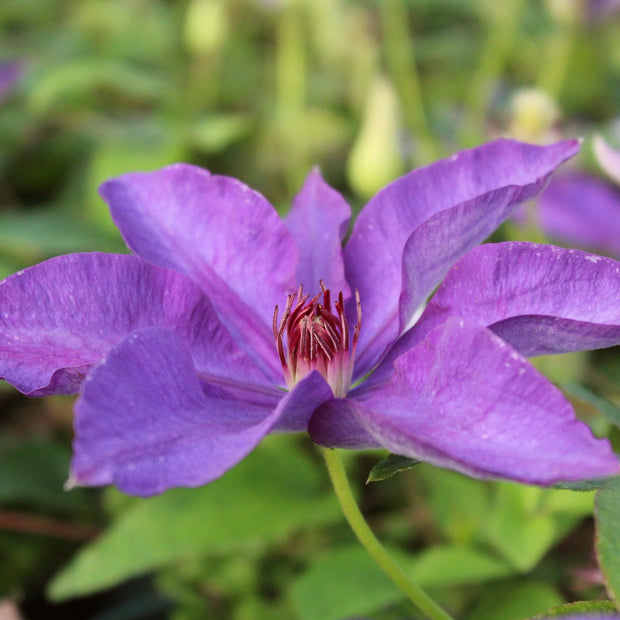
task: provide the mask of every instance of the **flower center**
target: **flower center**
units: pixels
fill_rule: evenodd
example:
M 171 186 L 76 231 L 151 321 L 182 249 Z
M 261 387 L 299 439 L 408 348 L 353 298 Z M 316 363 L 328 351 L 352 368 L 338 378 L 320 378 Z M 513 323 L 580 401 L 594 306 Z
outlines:
M 275 309 L 273 319 L 273 328 L 277 349 L 282 365 L 284 377 L 289 390 L 312 371 L 317 370 L 327 381 L 336 397 L 344 397 L 348 392 L 351 382 L 355 353 L 361 326 L 361 306 L 358 291 L 355 292 L 357 307 L 357 321 L 354 328 L 351 346 L 349 328 L 344 309 L 343 295 L 341 291 L 332 311 L 330 292 L 321 280 L 322 293 L 310 299 L 301 285 L 297 293 L 288 296 L 286 306 L 281 319 L 278 324 L 278 305 Z

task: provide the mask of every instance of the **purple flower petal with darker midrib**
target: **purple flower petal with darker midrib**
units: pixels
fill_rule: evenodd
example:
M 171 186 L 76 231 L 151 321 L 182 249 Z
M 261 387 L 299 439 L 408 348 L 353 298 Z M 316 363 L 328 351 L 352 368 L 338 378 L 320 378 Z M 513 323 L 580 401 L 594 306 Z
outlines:
M 323 281 L 329 290 L 342 291 L 346 298 L 350 293 L 348 285 L 345 279 L 342 252 L 342 242 L 347 231 L 351 214 L 350 207 L 341 195 L 325 183 L 319 171 L 315 169 L 308 176 L 302 189 L 295 198 L 285 222 L 299 249 L 300 257 L 296 272 L 297 283 L 303 285 L 305 292 L 313 295 L 320 292 L 319 282 Z
M 347 399 L 330 401 L 321 407 L 312 418 L 309 431 L 314 441 L 325 446 L 354 448 L 380 445 L 397 454 L 419 459 L 481 478 L 502 478 L 547 486 L 556 482 L 610 476 L 620 473 L 620 466 L 607 441 L 594 439 L 586 425 L 576 420 L 572 408 L 560 392 L 516 351 L 487 329 L 461 319 L 452 318 L 429 334 L 425 340 L 395 361 L 393 374 L 389 380 L 355 399 L 354 391 Z
M 132 256 L 91 253 L 70 255 L 54 258 L 9 277 L 0 284 L 0 374 L 23 392 L 33 396 L 77 392 L 85 375 L 92 366 L 98 364 L 112 347 L 134 330 L 150 326 L 161 326 L 175 331 L 190 348 L 198 370 L 202 375 L 241 387 L 245 385 L 269 386 L 276 393 L 268 380 L 242 352 L 222 326 L 205 295 L 190 281 L 175 272 L 150 265 Z
M 409 322 L 421 304 L 445 274 L 452 263 L 468 250 L 485 239 L 510 213 L 516 205 L 540 192 L 546 184 L 555 168 L 578 151 L 579 142 L 572 140 L 545 147 L 539 147 L 508 140 L 498 140 L 415 171 L 396 181 L 377 194 L 363 210 L 356 222 L 350 239 L 345 248 L 346 275 L 351 287 L 359 290 L 364 309 L 364 328 L 360 338 L 356 376 L 362 375 L 374 365 L 387 346 Z
M 498 244 L 488 244 L 476 248 L 455 264 L 431 301 L 416 328 L 422 335 L 450 316 L 459 316 L 489 327 L 523 354 L 529 356 L 602 348 L 620 344 L 620 262 L 580 251 L 522 242 L 507 242 Z
M 173 332 L 152 327 L 134 333 L 112 350 L 106 358 L 88 377 L 76 406 L 76 434 L 70 484 L 89 485 L 116 484 L 121 490 L 134 495 L 149 496 L 176 486 L 200 486 L 218 478 L 250 452 L 282 417 L 310 406 L 313 402 L 308 391 L 317 392 L 316 374 L 299 384 L 273 408 L 252 405 L 245 400 L 236 400 L 218 387 L 199 382 L 189 350 Z
M 211 299 L 221 320 L 236 340 L 265 372 L 279 377 L 280 367 L 273 343 L 271 324 L 274 307 L 286 300 L 286 295 L 295 289 L 295 270 L 298 260 L 298 252 L 292 237 L 274 209 L 261 195 L 235 179 L 214 175 L 193 165 L 176 164 L 151 173 L 130 173 L 106 182 L 100 187 L 100 193 L 109 206 L 113 218 L 129 247 L 144 260 L 179 271 L 197 283 Z
M 391 373 L 394 360 L 420 343 L 429 332 L 452 316 L 464 318 L 489 328 L 526 356 L 560 353 L 608 347 L 620 344 L 620 310 L 617 301 L 620 297 L 620 262 L 576 250 L 522 242 L 505 242 L 477 247 L 455 263 L 414 327 L 396 341 L 366 383 L 366 387 L 385 380 Z

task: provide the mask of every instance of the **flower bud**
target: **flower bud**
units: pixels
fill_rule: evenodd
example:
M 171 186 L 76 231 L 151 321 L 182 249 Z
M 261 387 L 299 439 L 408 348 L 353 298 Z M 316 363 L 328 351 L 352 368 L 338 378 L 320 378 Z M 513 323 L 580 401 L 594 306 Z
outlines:
M 403 173 L 403 163 L 399 145 L 399 113 L 397 96 L 391 84 L 386 78 L 377 77 L 372 84 L 367 99 L 361 128 L 350 154 L 347 169 L 349 180 L 355 191 L 364 197 L 371 197 L 382 187 Z
M 511 102 L 511 112 L 510 133 L 512 137 L 528 142 L 541 143 L 547 142 L 550 133 L 554 125 L 559 119 L 560 111 L 555 101 L 546 92 L 533 88 L 518 90 L 514 95 Z
M 221 49 L 227 35 L 228 26 L 224 3 L 220 0 L 192 0 L 188 7 L 186 16 L 184 36 L 186 46 L 191 53 L 200 56 L 214 53 Z

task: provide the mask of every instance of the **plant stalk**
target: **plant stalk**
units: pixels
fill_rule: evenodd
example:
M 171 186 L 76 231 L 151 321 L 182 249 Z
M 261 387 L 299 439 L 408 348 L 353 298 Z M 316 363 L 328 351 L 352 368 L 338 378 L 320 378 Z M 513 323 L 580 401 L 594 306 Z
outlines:
M 453 620 L 450 616 L 427 594 L 416 584 L 410 580 L 400 567 L 387 552 L 373 533 L 358 507 L 348 480 L 345 469 L 338 451 L 330 449 L 322 449 L 323 453 L 334 490 L 343 512 L 350 526 L 360 542 L 382 570 L 419 610 L 432 620 Z

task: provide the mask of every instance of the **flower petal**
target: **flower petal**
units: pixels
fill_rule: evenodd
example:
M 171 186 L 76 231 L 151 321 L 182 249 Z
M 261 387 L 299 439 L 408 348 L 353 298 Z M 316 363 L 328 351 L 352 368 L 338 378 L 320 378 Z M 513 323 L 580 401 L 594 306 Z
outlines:
M 610 476 L 620 472 L 620 466 L 607 441 L 595 439 L 586 425 L 576 420 L 571 407 L 559 390 L 534 369 L 525 358 L 488 330 L 463 320 L 452 318 L 429 335 L 422 344 L 396 360 L 394 373 L 390 381 L 365 394 L 362 400 L 332 401 L 320 408 L 311 421 L 310 432 L 317 444 L 338 447 L 349 433 L 348 448 L 360 435 L 365 446 L 368 436 L 394 453 L 426 461 L 480 478 L 504 478 L 526 483 L 548 485 L 558 482 Z
M 454 260 L 488 236 L 507 216 L 515 205 L 533 196 L 544 187 L 554 169 L 577 152 L 579 145 L 577 141 L 567 141 L 545 147 L 535 146 L 507 140 L 500 140 L 463 152 L 402 177 L 381 191 L 364 209 L 357 220 L 350 240 L 345 249 L 345 267 L 349 286 L 359 289 L 364 315 L 364 323 L 358 347 L 359 372 L 365 372 L 409 321 L 425 298 L 439 282 Z M 399 317 L 399 301 L 402 287 L 402 298 Z
M 272 206 L 259 194 L 235 179 L 214 175 L 195 166 L 178 164 L 151 173 L 130 173 L 108 181 L 101 186 L 100 193 L 110 207 L 113 218 L 129 247 L 145 261 L 180 271 L 193 280 L 206 291 L 221 319 L 236 340 L 248 354 L 260 356 L 263 366 L 275 374 L 280 374 L 280 366 L 273 341 L 271 323 L 275 305 L 284 303 L 287 295 L 296 289 L 294 275 L 298 260 L 298 252 L 293 239 Z
M 313 371 L 301 381 L 294 386 L 293 391 L 295 394 L 295 406 L 289 405 L 286 414 L 281 417 L 274 427 L 273 432 L 306 432 L 308 428 L 308 424 L 314 411 L 321 405 L 327 401 L 333 399 L 333 394 L 329 386 L 325 380 L 317 371 Z
M 327 288 L 332 290 L 336 295 L 340 290 L 347 298 L 349 291 L 344 275 L 344 268 L 342 254 L 342 242 L 347 231 L 351 213 L 350 208 L 342 196 L 324 181 L 318 169 L 314 169 L 308 176 L 302 189 L 295 198 L 290 212 L 285 221 L 286 225 L 296 242 L 300 253 L 300 258 L 296 273 L 297 283 L 302 284 L 307 294 L 314 295 L 320 292 L 319 280 L 323 280 Z
M 601 348 L 620 344 L 620 262 L 580 251 L 530 243 L 509 242 L 483 245 L 473 250 L 455 264 L 429 304 L 416 327 L 416 340 L 450 316 L 459 316 L 490 328 L 523 354 L 529 356 Z
M 2 101 L 13 89 L 21 77 L 23 72 L 23 65 L 18 61 L 12 61 L 0 63 L 0 101 Z
M 595 135 L 593 142 L 593 151 L 598 162 L 601 167 L 616 183 L 620 184 L 620 151 L 613 148 L 599 135 Z
M 199 371 L 206 376 L 217 377 L 226 384 L 267 384 L 266 378 L 242 352 L 219 321 L 208 299 L 200 289 L 185 277 L 173 271 L 153 266 L 133 256 L 92 253 L 63 256 L 52 259 L 11 276 L 0 284 L 0 375 L 23 392 L 33 396 L 77 392 L 84 376 L 92 365 L 99 363 L 111 348 L 136 329 L 149 326 L 163 326 L 175 331 L 190 348 Z
M 205 484 L 219 477 L 245 457 L 272 428 L 279 419 L 304 406 L 307 393 L 302 382 L 272 409 L 235 399 L 215 386 L 199 382 L 190 354 L 181 340 L 171 332 L 157 327 L 135 332 L 111 351 L 107 357 L 88 377 L 76 405 L 76 433 L 70 485 L 94 485 L 115 484 L 127 494 L 149 496 L 177 486 L 193 487 Z
M 551 237 L 560 241 L 583 248 L 606 252 L 620 257 L 620 191 L 609 183 L 591 175 L 571 173 L 555 178 L 539 198 L 538 213 L 541 228 Z

